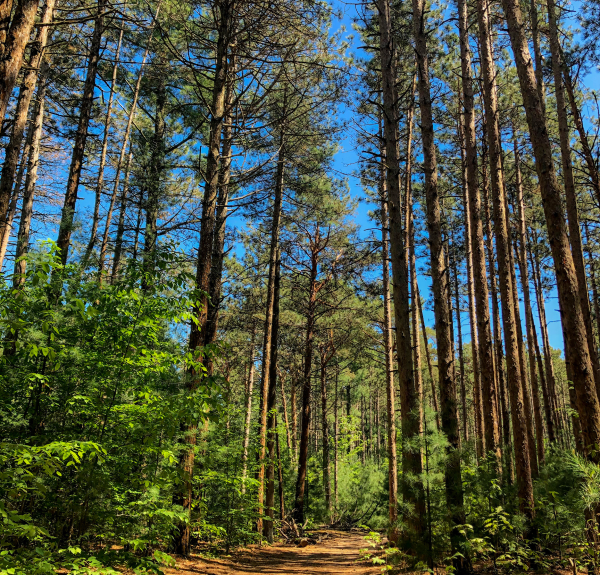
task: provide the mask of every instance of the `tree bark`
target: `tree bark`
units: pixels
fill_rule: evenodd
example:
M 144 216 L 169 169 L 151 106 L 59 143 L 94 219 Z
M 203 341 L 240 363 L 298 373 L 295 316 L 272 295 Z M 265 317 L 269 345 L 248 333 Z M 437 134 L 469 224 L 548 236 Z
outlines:
M 31 149 L 28 161 L 18 234 L 15 255 L 13 282 L 15 288 L 23 284 L 25 280 L 26 262 L 23 258 L 29 251 L 29 240 L 34 198 L 39 164 L 40 147 L 43 125 L 45 99 L 46 81 L 42 78 L 37 91 L 37 102 L 35 114 L 33 121 L 33 129 L 31 143 Z
M 445 474 L 446 498 L 452 519 L 453 527 L 450 535 L 452 550 L 456 554 L 452 562 L 458 574 L 470 572 L 471 567 L 463 536 L 457 526 L 465 524 L 465 517 L 462 484 L 456 392 L 456 383 L 453 378 L 451 360 L 453 343 L 450 338 L 450 313 L 446 296 L 448 289 L 448 278 L 444 263 L 440 201 L 440 196 L 437 183 L 437 165 L 431 97 L 425 11 L 425 0 L 413 0 L 413 29 L 418 75 L 418 87 L 421 118 L 421 127 L 427 220 L 431 261 L 432 286 L 437 343 L 440 390 L 442 428 L 449 443 Z
M 39 75 L 49 30 L 48 24 L 52 21 L 54 10 L 54 0 L 47 0 L 42 11 L 41 21 L 34 39 L 31 44 L 29 62 L 20 88 L 18 101 L 14 115 L 12 132 L 11 137 L 5 151 L 5 155 L 0 178 L 0 241 L 4 244 L 5 227 L 9 204 L 11 198 L 17 166 L 26 128 L 28 113 Z
M 600 398 L 600 366 L 595 344 L 584 259 L 580 228 L 576 193 L 572 162 L 569 124 L 562 73 L 562 55 L 559 41 L 555 2 L 554 0 L 548 0 L 547 4 L 549 27 L 549 33 L 558 121 L 563 180 L 565 192 L 568 221 L 568 237 L 570 241 L 572 257 L 576 274 L 582 315 L 586 330 L 590 361 L 592 365 L 597 394 Z
M 524 210 L 523 190 L 520 166 L 520 161 L 517 138 L 514 134 L 514 148 L 517 197 L 517 210 L 519 225 L 519 249 L 517 261 L 519 265 L 526 320 L 527 343 L 529 360 L 529 371 L 532 390 L 534 414 L 536 433 L 537 457 L 541 465 L 544 461 L 545 457 L 543 423 L 539 393 L 539 388 L 536 370 L 536 356 L 534 340 L 534 325 L 530 298 L 528 265 L 526 251 L 526 226 Z
M 256 328 L 253 326 L 250 350 L 248 379 L 246 395 L 246 407 L 244 431 L 243 451 L 242 456 L 242 484 L 241 491 L 243 495 L 246 491 L 247 466 L 250 440 L 252 411 L 252 398 L 254 383 L 254 368 L 255 356 L 254 358 L 255 346 Z
M 481 387 L 483 403 L 486 407 L 483 411 L 484 421 L 485 445 L 486 451 L 492 451 L 500 462 L 500 435 L 497 408 L 498 400 L 496 393 L 494 366 L 494 350 L 489 309 L 489 297 L 486 271 L 480 196 L 477 175 L 477 159 L 474 99 L 471 66 L 471 56 L 469 46 L 468 6 L 466 0 L 459 0 L 459 20 L 464 123 L 466 166 L 465 214 L 467 231 L 470 232 L 470 250 L 472 254 L 472 263 L 476 308 L 479 364 L 481 372 Z
M 106 0 L 98 0 L 97 11 L 92 39 L 91 41 L 85 82 L 81 101 L 77 131 L 75 135 L 74 144 L 61 217 L 57 243 L 63 265 L 67 263 L 68 253 L 72 231 L 79 184 L 82 171 L 89 125 L 91 118 L 98 65 L 100 58 L 101 41 L 104 29 L 104 12 L 106 5 Z
M 397 542 L 398 536 L 396 525 L 398 519 L 397 504 L 398 481 L 397 472 L 397 453 L 395 423 L 393 338 L 391 310 L 391 298 L 389 274 L 389 248 L 388 231 L 389 227 L 388 206 L 388 193 L 385 166 L 383 164 L 380 179 L 382 242 L 382 268 L 383 290 L 384 320 L 384 339 L 386 370 L 386 391 L 388 398 L 388 422 L 391 426 L 391 433 L 388 437 L 388 462 L 389 466 L 388 473 L 388 512 L 391 541 Z M 381 149 L 382 157 L 385 158 L 385 150 Z
M 9 26 L 0 25 L 7 30 L 5 38 L 2 44 L 2 52 L 0 56 L 0 125 L 4 121 L 8 104 L 21 69 L 25 50 L 30 38 L 39 4 L 39 0 L 17 0 L 16 8 Z M 4 0 L 0 6 L 0 19 L 6 23 L 10 17 L 12 6 L 12 2 Z M 4 213 L 7 208 L 3 208 L 0 213 Z M 4 36 L 3 31 L 0 36 Z
M 487 0 L 478 0 L 477 7 L 481 65 L 487 138 L 493 206 L 493 217 L 495 230 L 497 255 L 507 367 L 507 376 L 510 399 L 519 500 L 520 511 L 529 519 L 534 519 L 533 485 L 532 481 L 524 403 L 515 309 L 513 295 L 516 287 L 513 283 L 511 271 L 510 253 L 503 172 L 501 161 L 501 142 L 499 128 L 494 66 Z
M 117 198 L 120 181 L 120 176 L 130 138 L 134 118 L 136 113 L 141 84 L 144 74 L 145 66 L 152 42 L 154 30 L 154 23 L 151 28 L 148 41 L 140 66 L 138 73 L 132 101 L 128 116 L 125 132 L 119 158 L 117 163 L 113 189 L 106 217 L 105 227 L 100 250 L 98 266 L 98 277 L 102 279 L 105 258 L 107 253 L 114 206 Z M 125 180 L 123 192 L 123 198 L 126 194 L 128 174 L 131 161 L 131 146 L 129 146 L 130 152 L 130 156 L 127 162 Z M 113 262 L 113 280 L 120 261 L 121 251 L 119 250 L 117 259 L 117 251 L 115 247 L 115 256 Z M 160 2 L 157 7 L 153 22 L 155 22 L 160 10 Z M 124 215 L 124 203 L 122 200 L 120 217 Z M 160 121 L 155 127 L 155 134 L 157 126 L 160 131 Z M 164 124 L 162 128 L 164 133 Z
M 503 444 L 507 447 L 503 450 L 505 454 L 504 463 L 505 475 L 511 483 L 514 476 L 512 454 L 512 443 L 510 430 L 509 409 L 507 396 L 503 349 L 502 344 L 502 332 L 496 280 L 496 271 L 491 220 L 487 170 L 487 148 L 484 137 L 482 160 L 482 189 L 486 228 L 486 239 L 493 315 L 495 350 L 495 361 L 502 416 L 502 432 Z
M 285 159 L 284 134 L 283 121 L 280 127 L 278 160 L 276 166 L 271 233 L 269 255 L 269 265 L 267 289 L 267 296 L 264 332 L 260 411 L 259 458 L 258 512 L 260 517 L 263 503 L 264 491 L 264 463 L 266 444 L 267 422 L 268 384 L 268 374 L 270 373 L 272 346 L 271 342 L 273 325 L 273 316 L 275 304 L 275 281 L 283 195 Z M 262 528 L 262 521 L 259 516 L 257 523 L 259 532 Z M 286 107 L 284 102 L 284 117 Z
M 586 453 L 594 461 L 600 460 L 600 454 L 593 446 L 600 444 L 600 408 L 588 342 L 586 324 L 582 307 L 576 270 L 567 232 L 567 226 L 562 208 L 561 192 L 554 169 L 551 145 L 526 38 L 520 6 L 517 0 L 502 0 L 525 108 L 536 163 L 549 239 L 555 267 L 560 305 L 562 310 L 569 310 L 564 316 L 567 346 L 571 352 L 570 361 Z
M 104 187 L 104 174 L 110 129 L 112 118 L 112 109 L 117 80 L 121 46 L 125 27 L 121 26 L 115 54 L 110 89 L 105 118 L 103 139 L 98 172 L 96 183 L 94 212 L 92 222 L 92 228 L 90 232 L 90 236 L 82 262 L 82 268 L 85 269 L 91 257 L 97 238 L 101 200 Z
M 263 534 L 269 543 L 273 542 L 275 478 L 274 472 L 275 456 L 276 416 L 277 374 L 279 319 L 280 281 L 280 251 L 277 246 L 276 253 L 274 287 L 274 300 L 272 322 L 272 332 L 270 344 L 271 348 L 271 358 L 269 366 L 267 408 L 267 448 L 268 460 L 266 472 L 266 482 L 265 515 L 267 519 L 263 523 Z
M 160 206 L 161 184 L 165 169 L 166 151 L 166 131 L 165 112 L 167 96 L 165 81 L 161 76 L 161 72 L 159 68 L 154 91 L 156 100 L 154 120 L 154 132 L 151 143 L 151 153 L 147 176 L 146 223 L 144 237 L 143 269 L 145 276 L 143 281 L 146 285 L 148 281 L 148 275 L 153 272 L 155 265 L 158 236 L 158 219 Z M 219 244 L 219 229 L 215 234 L 215 245 Z M 212 333 L 211 327 L 207 325 L 206 334 Z M 213 245 L 213 265 L 215 250 Z M 209 342 L 205 338 L 205 343 Z
M 591 181 L 597 205 L 600 206 L 600 179 L 598 171 L 598 166 L 592 152 L 584 125 L 582 115 L 576 100 L 575 95 L 574 88 L 570 73 L 565 64 L 564 57 L 561 60 L 564 79 L 574 123 L 577 130 L 584 157 Z
M 302 412 L 300 446 L 299 452 L 295 502 L 293 516 L 297 524 L 304 524 L 304 508 L 306 485 L 309 439 L 309 434 L 311 415 L 311 378 L 317 294 L 318 255 L 313 251 L 311 258 L 311 265 L 309 281 L 309 292 L 305 335 L 304 358 L 304 371 L 302 381 Z M 315 239 L 315 244 L 319 240 Z
M 397 103 L 395 50 L 393 42 L 389 0 L 378 0 L 381 70 L 383 101 L 383 128 L 390 228 L 390 240 L 396 336 L 403 442 L 405 446 L 402 459 L 403 471 L 402 494 L 407 505 L 404 520 L 413 530 L 417 538 L 421 539 L 425 536 L 424 511 L 424 492 L 419 477 L 422 471 L 420 451 L 408 448 L 411 439 L 418 436 L 420 423 L 418 403 L 419 399 L 414 378 L 410 332 L 409 284 L 405 245 L 402 227 L 399 149 L 399 132 Z M 387 417 L 390 491 L 389 500 L 389 514 L 391 520 L 394 515 L 392 490 L 396 481 L 395 450 L 395 401 L 393 388 L 387 388 Z M 398 541 L 397 526 L 391 523 L 388 536 L 393 543 Z

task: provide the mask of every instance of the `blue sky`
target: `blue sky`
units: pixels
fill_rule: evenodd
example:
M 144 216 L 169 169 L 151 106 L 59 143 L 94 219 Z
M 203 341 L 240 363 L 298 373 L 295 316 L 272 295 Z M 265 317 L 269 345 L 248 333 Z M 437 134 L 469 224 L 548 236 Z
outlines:
M 358 168 L 359 152 L 356 148 L 353 133 L 349 129 L 340 142 L 341 147 L 335 158 L 334 166 L 340 176 L 344 175 L 347 179 L 352 195 L 359 198 L 364 198 L 364 194 L 359 181 L 353 174 Z M 563 349 L 563 340 L 558 307 L 558 301 L 556 291 L 552 291 L 546 299 L 546 310 L 550 343 L 553 348 Z M 341 25 L 346 28 L 346 38 L 355 34 L 352 28 L 352 19 L 357 15 L 356 8 L 357 4 L 338 0 L 333 0 L 333 7 L 341 12 L 342 17 L 333 24 L 336 31 Z M 360 225 L 363 237 L 369 235 L 369 230 L 373 228 L 375 224 L 368 218 L 368 212 L 376 207 L 363 200 L 359 205 L 356 215 L 356 223 Z M 600 85 L 600 73 L 594 69 L 585 79 L 585 85 L 590 89 L 597 89 Z M 464 338 L 467 342 L 470 337 L 470 329 L 468 315 L 464 312 L 461 317 Z M 429 297 L 430 279 L 420 275 L 419 282 L 421 293 Z M 366 53 L 358 48 L 359 43 L 356 38 L 351 46 L 350 51 L 361 56 Z M 433 312 L 425 309 L 426 321 L 431 327 L 434 323 Z M 342 116 L 349 118 L 353 111 L 344 107 L 341 111 Z M 426 253 L 421 253 L 421 266 L 425 264 Z M 524 310 L 521 305 L 521 315 L 524 319 Z M 537 307 L 535 307 L 533 316 L 537 316 Z M 576 21 L 571 23 L 576 27 Z

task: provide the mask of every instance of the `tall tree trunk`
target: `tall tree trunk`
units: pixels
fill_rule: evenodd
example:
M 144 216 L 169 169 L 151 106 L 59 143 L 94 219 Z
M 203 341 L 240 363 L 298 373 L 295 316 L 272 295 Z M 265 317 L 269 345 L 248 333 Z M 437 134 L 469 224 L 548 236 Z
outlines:
M 325 498 L 325 503 L 326 523 L 331 520 L 332 507 L 331 494 L 330 469 L 330 451 L 329 430 L 327 418 L 327 381 L 326 376 L 327 364 L 330 358 L 325 354 L 321 352 L 320 378 L 321 404 L 321 414 L 322 418 L 321 425 L 323 438 L 322 445 L 323 486 Z
M 534 417 L 532 411 L 532 403 L 527 372 L 527 366 L 525 344 L 525 339 L 523 335 L 516 276 L 514 260 L 514 252 L 517 248 L 513 244 L 512 234 L 509 234 L 509 251 L 510 269 L 512 284 L 514 290 L 512 295 L 515 312 L 515 317 L 518 346 L 519 359 L 522 389 L 523 393 L 523 409 L 525 417 L 531 474 L 534 479 L 539 475 L 539 468 L 537 458 L 536 443 L 534 433 Z M 508 202 L 505 203 L 505 211 L 509 219 L 509 211 Z
M 504 357 L 502 343 L 502 334 L 496 277 L 496 271 L 491 220 L 487 170 L 487 148 L 484 137 L 482 160 L 482 189 L 486 228 L 486 239 L 491 292 L 494 329 L 495 361 L 502 416 L 502 436 L 505 447 L 504 452 L 506 456 L 504 461 L 505 475 L 511 482 L 514 475 L 512 453 L 512 443 L 510 429 L 509 410 L 506 385 L 506 373 L 504 369 Z M 483 131 L 485 132 L 485 125 Z
M 542 107 L 545 113 L 545 91 L 543 73 L 543 61 L 541 49 L 539 25 L 538 8 L 537 4 L 540 0 L 530 0 L 530 14 L 532 41 L 534 51 L 535 67 L 535 74 L 538 92 Z
M 467 165 L 463 115 L 459 116 L 458 128 L 460 143 L 462 174 L 463 200 L 465 220 L 465 237 L 464 241 L 466 254 L 467 272 L 468 306 L 471 335 L 471 343 L 473 370 L 473 402 L 476 454 L 478 459 L 483 458 L 485 435 L 483 430 L 484 422 L 481 393 L 481 375 L 479 345 L 479 339 L 477 331 L 477 317 L 475 305 L 475 293 L 473 271 L 473 264 L 471 240 L 471 220 L 470 215 L 471 209 L 469 203 Z M 463 428 L 465 435 L 468 428 L 466 419 Z M 466 406 L 466 389 L 465 391 L 464 403 Z M 470 63 L 467 72 L 470 73 Z
M 161 77 L 161 72 L 159 68 L 157 82 L 154 90 L 156 101 L 154 119 L 154 132 L 151 143 L 150 165 L 148 167 L 146 210 L 146 223 L 144 237 L 144 256 L 143 268 L 146 276 L 154 270 L 158 237 L 158 220 L 161 190 L 161 182 L 164 175 L 166 157 L 166 132 L 165 111 L 167 97 L 165 79 Z M 219 241 L 219 230 L 215 234 L 215 246 Z M 148 276 L 143 279 L 145 285 L 148 280 Z M 207 333 L 211 330 L 207 329 Z
M 121 48 L 124 31 L 123 25 L 121 25 L 118 41 L 115 54 L 111 82 L 105 118 L 103 139 L 97 178 L 96 183 L 94 213 L 93 212 L 92 226 L 88 243 L 82 262 L 82 267 L 84 270 L 90 259 L 97 240 L 101 200 L 104 187 L 104 176 L 110 129 L 112 118 L 112 109 L 117 80 Z
M 39 0 L 17 0 L 15 11 L 2 43 L 2 51 L 0 55 L 0 125 L 4 120 L 8 104 L 22 66 L 25 50 L 30 38 L 39 4 Z M 6 22 L 10 17 L 12 3 L 5 0 L 0 6 L 0 18 Z M 0 214 L 6 211 L 5 205 L 4 209 L 0 210 Z M 101 6 L 99 4 L 99 15 Z
M 123 187 L 120 198 L 119 215 L 114 245 L 113 263 L 111 273 L 111 281 L 115 281 L 119 273 L 123 251 L 123 245 L 125 229 L 125 220 L 127 208 L 129 185 L 129 178 L 133 157 L 133 151 L 130 143 L 130 149 L 127 160 L 125 169 Z M 140 190 L 138 205 L 138 211 L 135 232 L 134 248 L 132 254 L 133 260 L 137 259 L 138 245 L 143 207 L 143 199 L 144 191 Z M 103 243 L 108 244 L 108 232 L 106 227 L 105 230 L 106 243 L 103 236 Z M 101 254 L 99 261 L 101 264 L 103 259 L 101 246 Z M 107 213 L 107 225 L 109 225 L 108 217 Z
M 460 306 L 459 281 L 459 276 L 456 262 L 454 262 L 454 288 L 455 305 L 457 320 L 458 348 L 459 358 L 460 382 L 460 388 L 462 408 L 462 417 L 463 439 L 466 443 L 468 440 L 468 417 L 466 393 L 465 372 L 465 364 L 463 354 L 462 327 L 461 323 Z
M 228 90 L 227 103 L 228 111 L 224 122 L 218 197 L 215 227 L 215 238 L 213 248 L 210 282 L 210 307 L 208 311 L 207 324 L 205 336 L 205 345 L 215 342 L 217 338 L 217 333 L 219 310 L 221 303 L 222 277 L 225 253 L 224 248 L 230 184 L 232 159 L 233 131 L 232 118 L 233 80 L 231 80 Z
M 460 574 L 469 572 L 471 568 L 463 536 L 458 526 L 464 524 L 465 518 L 462 484 L 456 392 L 456 384 L 452 376 L 451 356 L 453 343 L 450 338 L 450 312 L 446 298 L 448 277 L 444 264 L 440 202 L 440 197 L 437 182 L 437 166 L 431 98 L 425 10 L 425 0 L 413 0 L 413 30 L 418 73 L 418 87 L 421 118 L 421 127 L 423 158 L 423 168 L 425 175 L 425 191 L 431 262 L 432 286 L 437 343 L 440 390 L 442 428 L 449 442 L 448 455 L 445 472 L 446 498 L 452 519 L 453 527 L 450 535 L 452 550 L 455 555 L 453 561 L 456 572 Z
M 557 112 L 558 120 L 563 179 L 565 191 L 568 222 L 568 237 L 570 241 L 572 257 L 576 274 L 582 315 L 586 330 L 590 361 L 592 365 L 597 394 L 600 397 L 600 366 L 595 345 L 585 267 L 579 220 L 576 191 L 572 163 L 569 124 L 562 73 L 562 57 L 559 40 L 555 1 L 548 0 L 547 5 L 549 25 L 549 33 Z
M 574 123 L 579 135 L 579 139 L 586 164 L 592 184 L 597 204 L 600 205 L 600 180 L 597 163 L 594 157 L 589 143 L 588 136 L 585 129 L 581 112 L 576 100 L 574 88 L 570 73 L 565 64 L 564 57 L 561 60 L 564 79 Z
M 137 78 L 122 144 L 119 158 L 117 164 L 113 188 L 106 217 L 105 227 L 100 250 L 98 266 L 98 275 L 101 280 L 104 266 L 104 262 L 108 248 L 110 229 L 112 222 L 112 216 L 119 189 L 121 169 L 122 170 L 128 145 L 130 150 L 130 156 L 127 162 L 124 187 L 123 190 L 123 197 L 125 196 L 128 185 L 127 181 L 131 160 L 131 145 L 129 145 L 129 141 L 137 107 L 141 84 L 144 74 L 145 66 L 152 42 L 154 30 L 154 26 L 160 10 L 160 2 L 158 3 L 148 41 L 140 66 L 138 73 Z M 117 251 L 115 246 L 115 256 L 113 260 L 113 276 L 118 268 L 121 254 L 120 249 L 117 257 Z M 160 131 L 162 123 L 162 131 L 164 136 L 164 120 L 158 121 L 155 127 L 155 135 L 157 127 Z M 123 201 L 122 200 L 120 217 L 124 217 Z M 157 108 L 157 116 L 159 111 Z
M 276 252 L 274 294 L 274 300 L 272 322 L 272 332 L 270 344 L 271 348 L 271 360 L 269 366 L 267 406 L 267 448 L 268 460 L 266 474 L 265 514 L 267 518 L 263 525 L 263 534 L 269 543 L 273 542 L 275 478 L 274 474 L 275 454 L 276 418 L 277 372 L 278 348 L 279 320 L 280 280 L 280 251 L 277 246 Z
M 309 281 L 309 293 L 307 309 L 304 354 L 304 371 L 302 381 L 302 412 L 300 446 L 298 461 L 298 471 L 293 516 L 298 524 L 304 524 L 304 511 L 307 471 L 310 423 L 311 417 L 311 377 L 317 295 L 317 287 L 316 283 L 318 270 L 318 255 L 313 253 L 311 259 L 311 267 Z
M 28 161 L 18 234 L 15 255 L 13 282 L 15 288 L 23 284 L 25 280 L 26 262 L 23 258 L 29 251 L 29 240 L 34 198 L 39 164 L 40 147 L 43 125 L 45 101 L 46 82 L 43 77 L 39 84 L 37 92 L 37 103 L 32 128 L 31 148 Z
M 11 17 L 13 5 L 13 0 L 0 0 L 0 58 L 2 58 L 5 49 L 6 39 L 10 26 Z
M 512 283 L 507 215 L 505 209 L 505 193 L 501 160 L 501 143 L 499 127 L 495 79 L 496 75 L 492 52 L 492 43 L 488 13 L 487 0 L 478 0 L 477 7 L 485 115 L 493 206 L 493 216 L 496 240 L 496 248 L 502 309 L 502 315 L 507 365 L 507 375 L 512 417 L 514 445 L 520 505 L 521 512 L 531 520 L 534 515 L 533 487 L 527 435 L 527 425 L 523 408 L 524 404 L 515 309 L 513 295 L 516 288 Z
M 594 311 L 595 327 L 595 337 L 596 335 L 595 345 L 598 346 L 600 341 L 600 301 L 596 276 L 595 264 L 595 260 L 592 256 L 592 252 L 590 246 L 590 237 L 587 222 L 584 222 L 586 241 L 586 249 L 589 268 L 590 283 L 592 291 L 592 295 Z
M 254 375 L 255 371 L 254 367 L 255 359 L 254 355 L 255 351 L 255 345 L 256 329 L 253 325 L 250 349 L 248 380 L 246 395 L 246 407 L 244 431 L 243 451 L 242 456 L 242 482 L 241 491 L 243 495 L 246 491 L 247 466 L 249 450 L 251 428 L 252 408 L 252 398 L 254 383 Z
M 563 315 L 567 346 L 571 352 L 570 362 L 573 373 L 573 379 L 586 453 L 594 461 L 600 460 L 600 454 L 593 446 L 600 444 L 600 407 L 588 342 L 586 323 L 582 307 L 576 269 L 567 232 L 567 225 L 562 208 L 561 192 L 554 169 L 551 145 L 526 38 L 520 6 L 518 0 L 502 0 L 521 88 L 536 163 L 549 239 L 555 267 L 560 305 L 562 310 L 569 310 Z
M 545 457 L 543 424 L 536 367 L 536 357 L 534 341 L 534 326 L 530 298 L 528 265 L 526 251 L 526 227 L 524 209 L 523 192 L 518 145 L 515 133 L 514 138 L 515 171 L 517 195 L 517 209 L 519 225 L 519 251 L 517 260 L 519 265 L 526 321 L 527 342 L 529 361 L 529 371 L 533 397 L 533 403 L 537 445 L 537 454 L 540 464 L 544 462 Z
M 553 427 L 559 429 L 563 428 L 560 422 L 558 398 L 556 390 L 556 378 L 552 358 L 547 328 L 547 324 L 545 310 L 544 295 L 542 290 L 541 275 L 538 256 L 530 251 L 530 258 L 532 261 L 532 270 L 538 310 L 544 353 L 544 361 L 552 418 L 554 423 Z
M 483 403 L 487 408 L 483 411 L 484 421 L 485 445 L 487 451 L 493 451 L 499 462 L 500 456 L 500 435 L 498 421 L 496 389 L 494 367 L 494 350 L 489 309 L 489 297 L 486 270 L 480 195 L 477 174 L 477 160 L 474 100 L 471 66 L 471 56 L 469 46 L 468 6 L 466 0 L 459 0 L 459 21 L 464 122 L 466 172 L 465 209 L 467 231 L 470 232 L 470 250 L 472 254 L 472 264 L 476 307 L 477 331 L 479 345 L 478 356 L 481 373 L 481 387 Z
M 106 5 L 106 0 L 98 0 L 97 13 L 89 52 L 86 77 L 81 102 L 77 129 L 75 136 L 73 150 L 60 222 L 57 245 L 60 250 L 61 260 L 64 266 L 67 260 L 73 225 L 79 183 L 83 166 L 88 130 L 91 118 L 98 65 L 100 58 L 101 41 L 104 29 L 104 12 Z
M 397 471 L 397 456 L 395 422 L 394 387 L 393 333 L 391 311 L 391 298 L 389 274 L 389 249 L 388 230 L 389 226 L 388 209 L 388 195 L 386 175 L 383 163 L 380 180 L 382 243 L 382 261 L 384 320 L 384 339 L 386 370 L 386 390 L 388 395 L 389 419 L 388 423 L 392 426 L 391 434 L 388 438 L 388 461 L 389 465 L 388 474 L 389 489 L 388 496 L 388 515 L 391 528 L 390 533 L 391 541 L 397 542 L 398 534 L 395 526 L 398 518 L 397 503 L 398 482 Z M 382 156 L 386 152 L 382 150 Z
M 381 69 L 383 99 L 384 139 L 388 204 L 390 223 L 390 241 L 396 334 L 403 442 L 404 449 L 402 458 L 403 472 L 402 492 L 406 505 L 405 521 L 413 530 L 418 538 L 422 540 L 425 534 L 424 511 L 424 491 L 420 480 L 412 480 L 419 477 L 422 471 L 420 451 L 409 448 L 411 438 L 418 436 L 420 420 L 418 406 L 419 397 L 414 378 L 410 332 L 409 287 L 407 264 L 402 226 L 398 120 L 395 53 L 392 34 L 392 23 L 389 0 L 378 0 Z M 395 462 L 396 453 L 394 389 L 388 387 L 387 396 L 389 473 L 390 487 L 395 484 L 396 467 Z M 388 536 L 392 542 L 398 541 L 398 530 L 392 523 Z M 392 486 L 389 498 L 389 513 L 390 519 L 394 516 Z
M 0 178 L 0 242 L 5 234 L 4 224 L 7 219 L 7 215 L 20 153 L 27 122 L 28 113 L 39 75 L 50 26 L 48 25 L 52 20 L 55 0 L 47 0 L 42 11 L 41 20 L 34 40 L 31 44 L 29 62 L 20 88 L 18 100 L 13 120 L 12 134 L 5 151 L 5 155 Z
M 231 41 L 232 0 L 217 0 L 214 10 L 218 16 L 215 66 L 210 113 L 210 122 L 206 178 L 203 201 L 195 286 L 204 294 L 208 294 L 215 223 L 215 210 L 218 188 L 221 133 L 226 110 L 226 99 L 228 68 L 228 52 Z M 203 295 L 193 311 L 198 321 L 191 324 L 189 348 L 200 364 L 204 363 L 201 347 L 207 319 L 208 303 L 207 295 Z M 188 432 L 185 438 L 189 446 L 185 452 L 183 468 L 188 477 L 182 489 L 184 510 L 191 515 L 192 499 L 192 481 L 194 462 L 195 422 L 185 424 Z M 190 555 L 190 533 L 188 524 L 181 525 L 175 537 L 176 549 L 183 555 Z M 202 368 L 191 368 L 189 387 L 191 391 L 195 390 L 202 375 Z
M 284 180 L 285 154 L 283 121 L 280 126 L 279 151 L 276 167 L 270 244 L 269 253 L 269 262 L 266 309 L 264 331 L 262 372 L 261 387 L 259 447 L 258 508 L 259 516 L 261 515 L 264 495 L 264 462 L 266 446 L 268 390 L 268 375 L 270 371 L 272 346 L 271 342 L 273 325 L 273 317 L 275 302 L 275 281 L 281 217 Z M 259 532 L 262 528 L 262 520 L 260 516 L 257 522 Z M 284 117 L 286 106 L 284 102 Z
M 407 175 L 407 197 L 409 198 L 408 215 L 408 222 L 407 227 L 409 231 L 409 247 L 411 291 L 411 319 L 413 339 L 413 358 L 415 374 L 415 383 L 419 396 L 420 404 L 421 434 L 423 430 L 423 412 L 424 404 L 423 399 L 424 395 L 422 377 L 420 336 L 419 323 L 419 298 L 418 281 L 416 265 L 415 238 L 414 220 L 412 194 L 412 187 L 410 184 L 410 175 Z
M 432 402 L 436 417 L 437 430 L 440 431 L 441 427 L 440 416 L 435 379 L 433 375 L 433 367 L 426 328 L 426 326 L 424 318 L 423 307 L 420 295 L 418 283 L 416 285 L 416 294 L 419 311 L 420 321 L 422 330 L 422 334 L 424 342 L 425 352 L 428 369 L 428 373 L 430 378 L 431 384 Z

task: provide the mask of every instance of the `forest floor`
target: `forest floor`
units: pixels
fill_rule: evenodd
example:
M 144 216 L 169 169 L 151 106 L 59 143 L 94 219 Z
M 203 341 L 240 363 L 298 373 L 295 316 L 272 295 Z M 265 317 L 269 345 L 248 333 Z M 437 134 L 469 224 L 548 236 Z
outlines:
M 178 570 L 168 570 L 169 575 L 240 575 L 258 573 L 262 575 L 311 574 L 320 574 L 343 575 L 347 574 L 362 575 L 381 574 L 381 567 L 374 567 L 369 562 L 359 562 L 359 549 L 366 549 L 368 545 L 362 533 L 329 530 L 321 531 L 321 542 L 303 547 L 292 544 L 276 543 L 271 546 L 266 545 L 260 546 L 256 545 L 234 552 L 227 558 L 206 558 L 199 555 L 192 555 L 189 559 L 178 561 Z

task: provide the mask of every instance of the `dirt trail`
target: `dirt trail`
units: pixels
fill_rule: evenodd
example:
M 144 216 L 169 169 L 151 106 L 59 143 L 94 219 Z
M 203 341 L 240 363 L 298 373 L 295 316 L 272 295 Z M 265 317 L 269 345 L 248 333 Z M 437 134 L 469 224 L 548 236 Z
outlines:
M 257 573 L 262 575 L 311 574 L 326 574 L 339 575 L 343 574 L 366 575 L 373 575 L 381 573 L 381 567 L 374 567 L 367 562 L 357 562 L 359 555 L 359 549 L 369 547 L 361 534 L 328 530 L 326 538 L 319 543 L 309 545 L 303 548 L 292 545 L 276 544 L 272 546 L 255 546 L 235 554 L 230 559 L 207 559 L 192 556 L 189 560 L 183 560 L 178 563 L 179 571 L 169 570 L 169 575 L 239 575 Z

